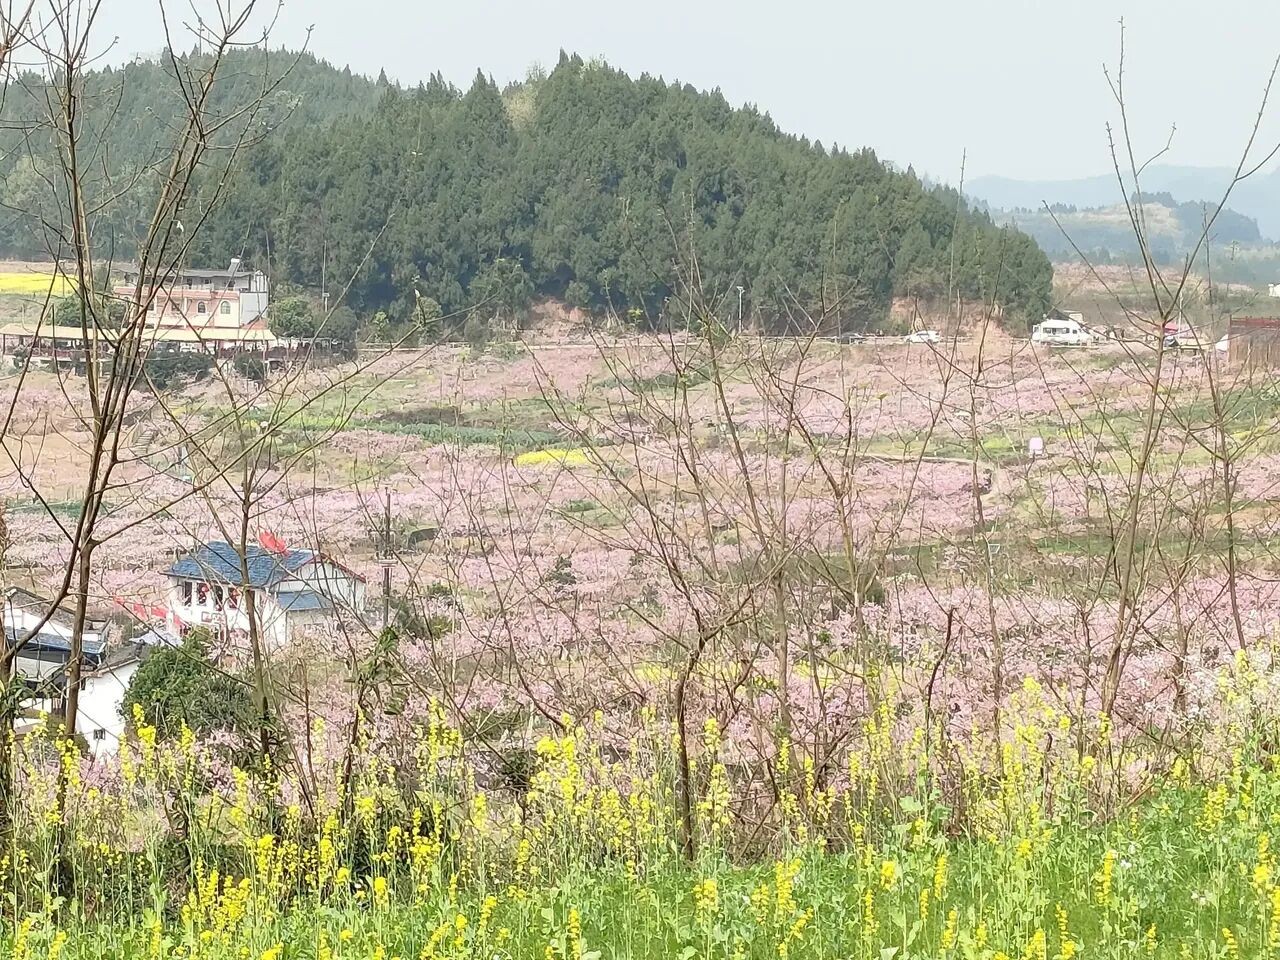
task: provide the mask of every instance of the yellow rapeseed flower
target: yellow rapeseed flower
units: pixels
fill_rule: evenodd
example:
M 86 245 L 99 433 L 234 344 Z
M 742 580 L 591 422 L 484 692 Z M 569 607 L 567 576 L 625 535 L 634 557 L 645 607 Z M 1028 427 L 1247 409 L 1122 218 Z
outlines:
M 1239 945 L 1236 937 L 1231 929 L 1224 927 L 1222 930 L 1222 935 L 1225 947 L 1225 955 L 1232 958 L 1239 958 Z
M 715 913 L 718 907 L 718 889 L 716 879 L 708 878 L 695 884 L 693 890 L 695 906 L 695 913 L 700 921 L 709 920 Z
M 955 945 L 957 941 L 958 931 L 958 911 L 954 908 L 948 912 L 940 940 L 940 946 L 943 951 L 951 950 Z
M 1111 905 L 1114 869 L 1118 856 L 1116 850 L 1110 849 L 1105 852 L 1100 870 L 1095 876 L 1095 900 L 1098 905 L 1103 907 Z
M 891 889 L 895 884 L 899 876 L 899 867 L 895 860 L 886 860 L 881 863 L 879 876 L 881 886 L 885 889 Z

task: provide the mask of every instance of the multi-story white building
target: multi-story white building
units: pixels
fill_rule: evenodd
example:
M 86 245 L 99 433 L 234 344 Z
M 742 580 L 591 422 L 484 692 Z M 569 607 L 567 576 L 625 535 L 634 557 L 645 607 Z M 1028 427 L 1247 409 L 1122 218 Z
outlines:
M 262 271 L 243 268 L 240 259 L 233 259 L 226 270 L 184 269 L 175 271 L 167 278 L 159 277 L 147 316 L 148 324 L 160 327 L 187 327 L 221 329 L 248 329 L 265 328 L 269 297 L 267 277 Z M 133 298 L 139 279 L 137 268 L 124 271 L 123 281 L 114 288 L 118 296 Z
M 296 628 L 327 623 L 345 612 L 359 613 L 365 604 L 366 580 L 328 556 L 308 549 L 288 549 L 264 536 L 265 545 L 249 545 L 245 552 L 246 579 L 239 548 L 224 542 L 205 543 L 177 561 L 168 570 L 168 608 L 173 627 L 179 631 L 197 625 L 228 634 L 247 634 L 250 626 L 244 590 L 252 591 L 260 636 L 268 647 L 280 647 L 290 640 Z

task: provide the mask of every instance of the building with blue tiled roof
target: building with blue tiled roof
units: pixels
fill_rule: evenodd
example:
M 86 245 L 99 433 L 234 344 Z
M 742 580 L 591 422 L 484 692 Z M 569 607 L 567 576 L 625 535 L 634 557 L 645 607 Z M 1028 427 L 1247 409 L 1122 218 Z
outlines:
M 248 596 L 252 593 L 254 613 L 263 642 L 271 648 L 286 644 L 298 628 L 322 626 L 345 612 L 358 614 L 364 609 L 365 579 L 325 554 L 307 549 L 289 549 L 265 536 L 262 544 L 248 544 L 243 553 L 234 545 L 224 542 L 204 543 L 173 563 L 168 570 L 170 619 L 178 630 L 200 625 L 231 634 L 248 634 L 250 624 Z

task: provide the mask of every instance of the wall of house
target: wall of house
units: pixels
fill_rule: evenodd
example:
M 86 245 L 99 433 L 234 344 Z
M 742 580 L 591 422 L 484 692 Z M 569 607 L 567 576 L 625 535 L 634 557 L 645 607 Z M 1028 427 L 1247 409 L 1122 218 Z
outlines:
M 4 611 L 4 621 L 6 626 L 11 626 L 16 630 L 24 633 L 34 629 L 39 625 L 44 612 L 16 606 L 6 603 Z M 70 638 L 72 632 L 69 626 L 55 618 L 50 618 L 39 630 L 44 633 L 52 634 L 65 638 Z
M 199 602 L 200 593 L 198 581 L 185 581 L 179 578 L 171 578 L 167 596 L 169 610 L 187 626 L 201 626 L 217 632 L 224 630 L 248 634 L 250 624 L 244 597 L 239 597 L 233 606 L 229 587 L 223 587 L 221 610 L 217 604 L 217 584 L 208 585 L 204 603 Z M 255 610 L 258 619 L 259 631 L 265 646 L 274 649 L 283 646 L 289 637 L 285 614 L 269 593 L 261 590 L 255 590 Z M 187 602 L 183 582 L 190 584 L 190 602 Z
M 14 659 L 14 668 L 16 676 L 38 683 L 46 680 L 61 670 L 66 660 L 65 655 L 51 651 L 32 650 L 28 648 Z
M 86 680 L 80 695 L 77 731 L 85 740 L 91 753 L 97 757 L 114 755 L 118 751 L 120 740 L 124 733 L 126 722 L 120 714 L 120 706 L 130 681 L 140 665 L 137 660 L 97 674 Z
M 291 626 L 289 616 L 269 595 L 261 605 L 262 611 L 259 621 L 260 632 L 264 646 L 270 650 L 280 649 L 288 643 L 291 637 Z
M 259 274 L 239 277 L 230 289 L 225 281 L 187 279 L 170 287 L 157 290 L 145 319 L 149 325 L 172 325 L 189 323 L 227 328 L 238 328 L 250 323 L 267 310 L 268 298 L 265 278 Z M 133 288 L 130 284 L 116 287 L 117 295 L 132 296 Z
M 269 304 L 268 295 L 264 282 L 262 289 L 245 291 L 240 293 L 241 321 L 246 325 L 253 322 L 257 318 L 266 314 Z
M 366 584 L 329 560 L 325 560 L 310 564 L 303 569 L 308 588 L 327 596 L 337 604 L 355 610 L 363 609 Z
M 167 600 L 169 609 L 188 626 L 202 626 L 216 631 L 224 626 L 231 630 L 248 630 L 248 618 L 243 597 L 238 589 L 233 593 L 231 588 L 224 585 L 207 584 L 202 602 L 199 581 L 170 578 Z M 261 618 L 264 594 L 258 590 L 256 595 L 259 614 Z M 219 591 L 221 591 L 221 603 L 219 603 Z

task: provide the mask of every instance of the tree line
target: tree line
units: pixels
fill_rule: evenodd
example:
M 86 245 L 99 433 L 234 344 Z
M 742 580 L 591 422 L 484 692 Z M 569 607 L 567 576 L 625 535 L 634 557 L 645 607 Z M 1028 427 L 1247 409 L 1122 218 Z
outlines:
M 1052 267 L 1031 238 L 967 207 L 951 188 L 925 185 L 911 170 L 894 170 L 869 150 L 850 150 L 788 135 L 755 107 L 733 108 L 722 96 L 563 54 L 555 69 L 502 89 L 480 72 L 465 92 L 436 76 L 412 89 L 356 76 L 308 57 L 248 50 L 235 52 L 238 67 L 215 93 L 230 103 L 275 68 L 288 67 L 260 136 L 236 158 L 227 175 L 211 168 L 188 205 L 194 219 L 219 188 L 224 192 L 192 250 L 192 264 L 216 265 L 238 256 L 268 269 L 279 292 L 327 293 L 368 321 L 391 327 L 441 316 L 461 330 L 466 319 L 516 323 L 533 300 L 550 297 L 595 312 L 613 311 L 646 326 L 678 322 L 679 274 L 696 269 L 700 286 L 728 321 L 739 317 L 776 331 L 820 317 L 850 331 L 882 322 L 893 297 L 961 298 L 998 304 L 1009 318 L 1038 319 L 1050 299 Z M 148 209 L 149 150 L 163 156 L 168 103 L 147 101 L 148 74 L 167 69 L 157 62 L 92 74 L 90 104 L 112 173 L 102 177 L 102 191 L 126 185 Z M 25 144 L 5 143 L 0 252 L 8 256 L 40 256 L 58 241 L 41 183 L 42 146 L 28 136 Z M 127 258 L 144 224 L 126 206 L 111 226 L 110 247 Z M 40 78 L 26 77 L 6 113 L 39 96 Z

